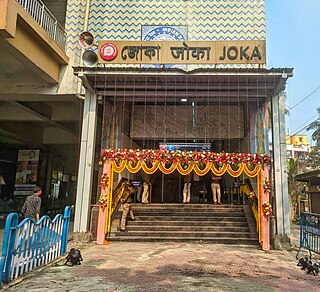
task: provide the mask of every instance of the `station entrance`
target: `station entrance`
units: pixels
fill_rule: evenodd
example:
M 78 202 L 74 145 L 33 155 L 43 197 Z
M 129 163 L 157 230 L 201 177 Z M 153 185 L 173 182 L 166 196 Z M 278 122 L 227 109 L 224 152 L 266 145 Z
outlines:
M 209 151 L 219 153 L 268 153 L 269 149 L 266 143 L 269 132 L 270 101 L 274 91 L 274 87 L 278 80 L 278 72 L 262 69 L 198 69 L 189 72 L 175 68 L 96 68 L 86 75 L 94 92 L 100 96 L 103 108 L 102 148 L 123 149 L 163 149 L 187 151 Z M 185 177 L 176 171 L 168 175 L 164 175 L 159 171 L 147 176 L 143 171 L 132 175 L 128 173 L 120 174 L 134 180 L 149 181 L 152 185 L 151 202 L 177 203 L 182 202 L 182 195 Z M 194 203 L 202 201 L 198 196 L 200 189 L 205 187 L 207 191 L 206 202 L 212 202 L 212 196 L 210 184 L 210 175 L 200 177 L 194 174 L 190 174 L 192 183 L 191 191 Z M 225 203 L 231 203 L 230 196 L 234 193 L 233 185 L 235 181 L 248 179 L 245 175 L 237 179 L 227 174 L 223 176 L 221 188 Z
M 86 89 L 86 98 L 89 112 L 96 99 L 102 106 L 102 111 L 101 144 L 102 151 L 113 151 L 100 159 L 105 163 L 103 175 L 110 173 L 107 189 L 102 191 L 100 198 L 105 204 L 105 222 L 105 231 L 110 230 L 110 221 L 113 208 L 117 203 L 117 199 L 113 195 L 113 190 L 123 177 L 132 180 L 151 180 L 153 190 L 150 197 L 152 202 L 179 203 L 182 198 L 182 185 L 186 177 L 191 175 L 195 190 L 197 184 L 204 182 L 207 189 L 207 202 L 211 201 L 209 181 L 210 171 L 223 178 L 227 192 L 231 190 L 234 181 L 249 179 L 256 184 L 256 190 L 259 200 L 256 211 L 256 221 L 261 223 L 265 220 L 262 214 L 262 200 L 269 200 L 269 193 L 262 188 L 263 179 L 268 177 L 267 164 L 269 147 L 268 142 L 269 124 L 275 122 L 278 112 L 271 111 L 271 103 L 275 98 L 275 94 L 282 88 L 291 71 L 284 69 L 240 68 L 205 68 L 186 71 L 176 68 L 107 68 L 103 67 L 89 68 L 74 68 L 76 75 L 81 78 Z M 188 145 L 210 145 L 210 150 L 200 151 L 204 157 L 195 157 L 186 150 L 182 149 L 164 150 L 161 145 L 177 145 L 181 143 Z M 182 154 L 169 159 L 170 151 Z M 235 202 L 228 197 L 224 197 L 225 203 Z M 210 158 L 206 159 L 206 153 L 210 153 Z M 201 174 L 194 175 L 197 171 Z M 195 197 L 197 191 L 193 191 Z M 146 150 L 149 154 L 145 155 Z

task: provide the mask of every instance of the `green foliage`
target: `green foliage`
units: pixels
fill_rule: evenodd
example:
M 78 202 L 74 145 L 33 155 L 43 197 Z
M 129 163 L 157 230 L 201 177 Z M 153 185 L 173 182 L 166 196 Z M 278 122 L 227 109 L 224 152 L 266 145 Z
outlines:
M 311 170 L 315 170 L 320 168 L 320 108 L 317 108 L 317 113 L 318 111 L 319 118 L 310 124 L 306 129 L 307 130 L 314 130 L 313 135 L 312 133 L 312 138 L 316 143 L 316 145 L 309 154 L 307 160 L 308 166 Z
M 317 108 L 317 113 L 318 111 L 319 118 L 310 124 L 306 129 L 307 131 L 311 130 L 315 130 L 312 135 L 312 141 L 313 139 L 316 143 L 316 147 L 319 148 L 320 148 L 320 108 Z
M 292 158 L 288 162 L 287 160 L 288 180 L 288 189 L 289 197 L 291 202 L 291 206 L 292 214 L 296 214 L 296 209 L 298 205 L 299 198 L 304 191 L 305 186 L 305 182 L 299 182 L 295 180 L 295 176 L 300 173 L 305 172 L 305 167 L 306 165 L 304 161 L 302 160 Z

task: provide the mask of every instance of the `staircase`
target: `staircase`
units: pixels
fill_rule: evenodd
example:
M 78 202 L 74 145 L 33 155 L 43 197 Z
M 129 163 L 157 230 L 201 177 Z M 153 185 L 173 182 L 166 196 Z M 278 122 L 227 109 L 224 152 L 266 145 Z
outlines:
M 151 204 L 147 205 L 133 204 L 132 208 L 135 215 L 135 221 L 128 221 L 127 226 L 128 232 L 120 232 L 119 225 L 119 219 L 113 221 L 110 241 L 152 242 L 163 241 L 188 242 L 201 242 L 206 243 L 258 245 L 258 238 L 256 232 L 250 232 L 246 215 L 242 206 L 236 205 L 189 204 Z

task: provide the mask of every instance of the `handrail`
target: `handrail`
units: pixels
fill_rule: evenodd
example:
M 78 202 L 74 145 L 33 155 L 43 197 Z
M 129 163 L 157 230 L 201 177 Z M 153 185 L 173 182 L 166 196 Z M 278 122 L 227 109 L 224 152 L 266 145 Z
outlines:
M 243 181 L 243 182 L 240 186 L 240 193 L 247 195 L 247 196 L 251 202 L 252 203 L 251 208 L 255 218 L 256 224 L 256 231 L 259 236 L 259 241 L 260 239 L 260 221 L 258 209 L 258 199 L 254 190 L 249 179 L 247 179 Z
M 56 43 L 62 50 L 65 50 L 66 38 L 66 33 L 64 29 L 61 25 L 45 5 L 41 0 L 16 0 L 27 12 L 44 30 Z

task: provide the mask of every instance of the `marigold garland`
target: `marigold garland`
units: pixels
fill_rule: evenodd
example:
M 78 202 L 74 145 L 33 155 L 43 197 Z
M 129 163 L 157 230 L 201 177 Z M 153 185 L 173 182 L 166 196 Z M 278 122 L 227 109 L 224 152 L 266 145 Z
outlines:
M 103 173 L 101 177 L 100 183 L 101 187 L 105 190 L 109 182 L 109 177 L 108 173 Z
M 270 202 L 266 201 L 262 204 L 262 210 L 264 217 L 266 217 L 268 219 L 271 217 L 272 213 L 272 207 Z
M 160 169 L 162 173 L 167 174 L 171 174 L 176 168 L 176 167 L 175 163 L 172 163 L 169 168 L 166 168 L 166 165 L 164 163 L 160 162 L 159 165 L 159 169 Z
M 197 175 L 202 176 L 211 170 L 216 176 L 221 176 L 227 171 L 231 176 L 238 177 L 243 171 L 250 177 L 254 177 L 260 172 L 264 165 L 270 163 L 270 156 L 264 155 L 241 153 L 220 153 L 200 151 L 201 152 L 186 151 L 174 150 L 176 151 L 163 150 L 141 149 L 104 149 L 101 153 L 101 161 L 98 163 L 101 165 L 107 161 L 112 163 L 114 171 L 118 173 L 123 171 L 126 167 L 129 172 L 134 173 L 138 172 L 141 168 L 148 174 L 152 174 L 158 169 L 165 174 L 169 174 L 176 170 L 183 175 L 187 175 L 194 171 Z
M 106 190 L 109 184 L 109 177 L 108 173 L 103 173 L 101 176 L 100 183 L 101 187 L 104 191 L 101 192 L 101 194 L 99 198 L 99 203 L 101 208 L 103 209 L 107 207 L 108 201 L 108 195 L 104 192 Z
M 270 180 L 264 179 L 263 186 L 264 190 L 269 191 L 271 190 L 272 185 Z

